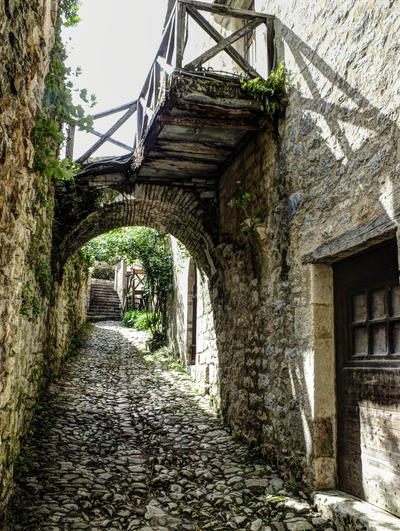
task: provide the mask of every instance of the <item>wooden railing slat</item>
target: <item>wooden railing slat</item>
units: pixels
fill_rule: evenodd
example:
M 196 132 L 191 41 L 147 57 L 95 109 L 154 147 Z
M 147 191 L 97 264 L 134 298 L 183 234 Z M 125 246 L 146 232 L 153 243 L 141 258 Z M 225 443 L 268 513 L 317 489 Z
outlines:
M 179 2 L 203 11 L 207 11 L 212 13 L 238 18 L 251 20 L 255 17 L 260 17 L 264 19 L 269 19 L 274 20 L 274 16 L 263 13 L 242 9 L 237 8 L 233 8 L 229 6 L 218 4 L 213 3 L 211 4 L 195 0 L 178 0 Z
M 126 104 L 107 110 L 93 115 L 94 120 L 105 117 L 110 115 L 124 110 L 129 108 L 130 107 L 135 107 L 136 110 L 137 99 Z
M 119 129 L 135 111 L 133 108 L 129 108 L 127 112 L 112 126 L 108 129 L 106 133 L 90 148 L 83 155 L 76 160 L 79 163 L 85 162 L 90 156 L 93 153 L 107 141 L 107 139 Z
M 125 149 L 129 151 L 129 152 L 133 152 L 133 151 L 132 147 L 122 142 L 116 140 L 111 137 L 107 137 L 106 141 Z M 90 133 L 100 138 L 102 138 L 104 135 L 101 133 L 95 130 L 91 130 Z
M 197 68 L 212 58 L 227 47 L 255 29 L 259 25 L 263 23 L 263 19 L 256 18 L 232 34 L 228 37 L 224 38 L 220 35 L 220 39 L 218 43 L 210 49 L 204 52 L 190 63 L 185 65 L 185 69 L 189 70 Z
M 178 1 L 177 3 L 176 22 L 176 59 L 175 64 L 176 68 L 182 68 L 183 63 L 184 45 L 186 21 L 186 6 L 182 3 Z
M 197 22 L 200 27 L 212 37 L 215 41 L 219 42 L 223 38 L 219 32 L 196 10 L 190 7 L 188 7 L 187 11 L 192 18 Z M 248 75 L 255 77 L 260 77 L 256 70 L 250 65 L 240 53 L 231 46 L 228 45 L 224 50 Z

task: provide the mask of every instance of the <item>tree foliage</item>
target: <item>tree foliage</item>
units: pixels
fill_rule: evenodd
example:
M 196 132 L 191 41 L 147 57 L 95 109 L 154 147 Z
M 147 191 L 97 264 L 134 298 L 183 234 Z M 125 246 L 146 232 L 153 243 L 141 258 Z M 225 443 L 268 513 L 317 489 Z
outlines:
M 106 262 L 112 264 L 125 257 L 128 265 L 140 261 L 146 276 L 145 289 L 149 299 L 149 306 L 152 311 L 148 313 L 149 327 L 153 336 L 153 347 L 159 346 L 165 342 L 166 336 L 167 319 L 166 314 L 167 296 L 172 287 L 172 257 L 170 249 L 167 243 L 167 235 L 154 229 L 143 227 L 126 227 L 113 230 L 90 241 L 83 247 L 82 252 L 89 263 L 94 260 Z

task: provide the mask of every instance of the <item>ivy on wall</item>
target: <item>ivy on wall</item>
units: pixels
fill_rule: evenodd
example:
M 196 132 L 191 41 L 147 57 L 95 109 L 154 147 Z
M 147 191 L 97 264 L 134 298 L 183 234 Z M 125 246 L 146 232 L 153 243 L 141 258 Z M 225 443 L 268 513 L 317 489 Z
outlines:
M 79 67 L 75 73 L 66 65 L 67 51 L 62 39 L 62 28 L 75 25 L 79 22 L 78 9 L 80 4 L 74 0 L 60 0 L 56 21 L 54 45 L 50 55 L 49 70 L 45 80 L 44 92 L 41 109 L 36 116 L 35 124 L 31 132 L 31 138 L 34 150 L 34 156 L 32 169 L 35 174 L 38 199 L 37 205 L 33 208 L 36 224 L 27 254 L 27 264 L 33 273 L 36 282 L 27 281 L 22 289 L 20 313 L 30 322 L 35 322 L 45 309 L 44 298 L 51 299 L 53 292 L 54 276 L 48 254 L 48 240 L 51 236 L 46 230 L 47 224 L 44 220 L 42 206 L 50 212 L 53 208 L 54 184 L 58 187 L 72 181 L 77 168 L 73 162 L 67 159 L 60 160 L 60 152 L 65 139 L 64 130 L 67 125 L 77 124 L 81 129 L 90 129 L 92 120 L 85 113 L 83 106 L 73 104 L 73 93 L 77 91 L 74 87 L 71 78 L 79 76 L 80 71 Z M 88 96 L 86 88 L 78 91 L 81 100 L 91 106 L 95 105 L 95 95 Z M 52 228 L 57 228 L 57 222 Z
M 45 86 L 41 112 L 37 113 L 36 121 L 31 133 L 31 137 L 34 149 L 33 171 L 37 172 L 43 177 L 57 181 L 71 180 L 77 168 L 73 162 L 67 159 L 60 160 L 60 149 L 65 140 L 64 129 L 66 125 L 78 124 L 79 128 L 89 130 L 92 126 L 92 117 L 86 116 L 82 105 L 73 103 L 73 92 L 76 91 L 70 78 L 79 76 L 80 72 L 79 67 L 74 73 L 65 63 L 67 56 L 67 51 L 62 39 L 62 28 L 76 25 L 80 20 L 78 14 L 79 3 L 74 0 L 60 0 L 55 31 L 55 43 L 52 50 L 50 59 L 49 70 L 45 80 Z M 93 106 L 96 100 L 94 95 L 88 96 L 86 88 L 79 91 L 81 101 Z
M 266 120 L 275 120 L 283 116 L 288 102 L 287 88 L 288 84 L 288 73 L 284 63 L 282 62 L 277 69 L 272 72 L 266 80 L 264 80 L 258 77 L 250 80 L 242 80 L 241 85 L 242 89 L 244 90 L 261 103 L 261 107 L 266 116 Z

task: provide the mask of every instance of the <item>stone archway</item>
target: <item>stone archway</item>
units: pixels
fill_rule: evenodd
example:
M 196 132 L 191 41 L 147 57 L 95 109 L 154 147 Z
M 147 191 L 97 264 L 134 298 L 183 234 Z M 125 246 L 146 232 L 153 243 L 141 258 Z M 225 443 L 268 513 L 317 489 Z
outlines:
M 217 207 L 209 201 L 201 199 L 198 194 L 183 189 L 157 185 L 142 184 L 135 186 L 133 191 L 128 194 L 120 193 L 112 200 L 96 206 L 73 226 L 69 228 L 59 245 L 59 258 L 61 265 L 88 241 L 97 236 L 113 229 L 125 226 L 148 226 L 172 234 L 184 244 L 202 271 L 209 277 L 213 276 L 216 271 L 215 249 L 217 232 Z

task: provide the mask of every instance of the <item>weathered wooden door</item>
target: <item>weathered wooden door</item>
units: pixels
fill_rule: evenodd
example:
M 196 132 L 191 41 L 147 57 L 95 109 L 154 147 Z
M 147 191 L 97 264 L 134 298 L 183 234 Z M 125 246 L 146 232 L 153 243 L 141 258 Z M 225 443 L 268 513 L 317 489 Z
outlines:
M 400 292 L 396 241 L 391 241 L 369 251 L 341 261 L 334 264 L 335 308 L 335 326 L 337 365 L 338 427 L 338 470 L 339 488 L 400 516 Z

